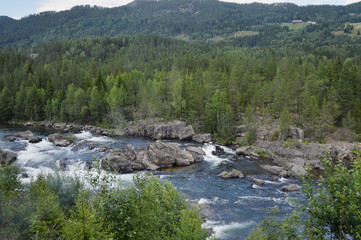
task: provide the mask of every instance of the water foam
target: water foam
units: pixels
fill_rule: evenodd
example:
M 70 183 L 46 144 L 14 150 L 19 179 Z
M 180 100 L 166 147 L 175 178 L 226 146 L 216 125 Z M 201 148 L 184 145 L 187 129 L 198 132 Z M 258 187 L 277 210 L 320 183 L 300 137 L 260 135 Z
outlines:
M 238 229 L 243 229 L 248 228 L 256 223 L 254 221 L 240 222 L 232 222 L 227 224 L 216 221 L 208 221 L 208 220 L 201 226 L 204 228 L 212 228 L 215 233 L 213 236 L 218 239 L 228 239 L 232 236 L 230 235 L 232 234 L 228 233 Z
M 202 205 L 206 204 L 210 205 L 208 204 L 225 204 L 229 202 L 229 200 L 220 198 L 219 197 L 215 197 L 211 199 L 203 198 L 201 198 L 198 202 L 198 204 Z
M 230 161 L 230 160 L 226 158 L 222 158 L 214 155 L 213 156 L 212 151 L 215 151 L 215 145 L 209 144 L 204 144 L 204 145 L 201 149 L 205 152 L 204 161 L 210 162 L 213 166 L 216 166 L 220 164 L 225 161 L 231 162 Z
M 235 202 L 237 204 L 243 204 L 247 201 L 272 201 L 276 203 L 282 203 L 286 202 L 285 199 L 273 197 L 268 197 L 250 196 L 240 196 L 237 198 L 241 199 Z

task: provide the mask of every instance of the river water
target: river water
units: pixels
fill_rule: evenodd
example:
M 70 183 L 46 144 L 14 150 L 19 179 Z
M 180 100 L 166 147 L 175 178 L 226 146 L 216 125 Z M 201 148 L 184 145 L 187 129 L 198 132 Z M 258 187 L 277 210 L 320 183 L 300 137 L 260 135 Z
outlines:
M 280 191 L 282 186 L 298 182 L 294 179 L 281 178 L 275 182 L 270 181 L 271 175 L 258 166 L 262 164 L 270 164 L 260 160 L 251 160 L 236 155 L 233 149 L 223 147 L 226 153 L 222 156 L 215 156 L 211 153 L 216 147 L 212 144 L 201 145 L 189 142 L 173 142 L 182 146 L 192 145 L 201 148 L 206 154 L 204 161 L 190 166 L 152 172 L 161 178 L 170 180 L 177 189 L 182 192 L 189 202 L 196 202 L 202 206 L 203 211 L 207 217 L 204 226 L 215 230 L 217 239 L 245 239 L 255 226 L 262 222 L 263 218 L 269 215 L 269 209 L 278 208 L 282 215 L 291 212 L 294 208 L 289 198 L 302 199 L 301 192 L 287 193 Z M 68 147 L 58 147 L 47 141 L 47 136 L 58 131 L 39 128 L 26 128 L 19 126 L 0 126 L 0 149 L 8 149 L 17 152 L 18 156 L 17 162 L 27 174 L 22 179 L 23 183 L 29 182 L 40 173 L 51 173 L 59 164 L 59 158 L 68 159 L 65 174 L 81 176 L 86 173 L 85 166 L 85 161 L 101 158 L 104 153 L 98 150 L 104 147 L 115 149 L 123 147 L 127 144 L 131 144 L 137 147 L 146 147 L 151 140 L 142 138 L 126 137 L 110 137 L 95 135 L 85 131 L 73 133 L 77 141 Z M 3 139 L 7 136 L 12 136 L 16 133 L 25 130 L 31 130 L 35 136 L 43 137 L 42 141 L 33 145 L 26 140 L 18 139 L 12 143 Z M 247 177 L 243 179 L 222 179 L 216 176 L 223 171 L 234 169 L 241 170 Z M 122 186 L 131 185 L 133 174 L 122 174 L 120 177 Z M 267 180 L 265 184 L 260 187 L 252 183 L 251 176 Z

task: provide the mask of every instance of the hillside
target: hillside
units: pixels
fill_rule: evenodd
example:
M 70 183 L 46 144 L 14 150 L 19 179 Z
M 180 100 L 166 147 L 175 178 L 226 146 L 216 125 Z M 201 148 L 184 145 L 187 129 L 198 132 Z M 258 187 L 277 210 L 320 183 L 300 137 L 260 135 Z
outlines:
M 361 3 L 344 6 L 332 6 L 326 5 L 301 7 L 290 3 L 274 4 L 262 4 L 258 3 L 246 4 L 227 3 L 214 0 L 171 0 L 151 1 L 137 0 L 125 6 L 114 8 L 105 8 L 85 6 L 77 6 L 68 11 L 56 12 L 45 12 L 16 20 L 5 17 L 0 17 L 0 46 L 21 46 L 53 40 L 62 40 L 83 38 L 91 36 L 114 36 L 144 34 L 154 34 L 175 37 L 183 39 L 204 41 L 211 40 L 226 40 L 233 37 L 248 36 L 248 32 L 257 33 L 267 32 L 267 27 L 276 25 L 282 29 L 280 23 L 289 23 L 294 19 L 301 19 L 305 21 L 317 21 L 318 28 L 312 27 L 313 30 L 322 31 L 341 30 L 346 22 L 361 22 Z

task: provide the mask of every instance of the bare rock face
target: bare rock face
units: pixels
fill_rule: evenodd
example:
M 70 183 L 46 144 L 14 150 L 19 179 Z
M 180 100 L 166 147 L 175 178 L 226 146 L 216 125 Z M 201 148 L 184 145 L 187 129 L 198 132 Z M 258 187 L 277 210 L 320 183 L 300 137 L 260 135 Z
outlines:
M 18 137 L 28 139 L 32 137 L 33 137 L 33 133 L 29 130 L 26 131 L 17 133 L 16 135 L 15 133 L 15 137 Z
M 231 169 L 233 170 L 229 172 L 225 171 L 219 174 L 218 173 L 218 177 L 226 179 L 233 178 L 243 178 L 245 177 L 243 173 L 240 171 L 235 169 Z
M 0 150 L 0 166 L 6 166 L 11 164 L 16 161 L 17 157 L 16 153 L 12 151 L 8 150 Z
M 297 140 L 301 142 L 304 141 L 304 131 L 302 129 L 295 126 L 290 126 L 290 130 L 289 137 L 293 139 Z
M 187 126 L 185 122 L 179 121 L 177 120 L 166 123 L 162 122 L 156 122 L 140 120 L 141 121 L 131 122 L 130 124 L 124 131 L 124 135 L 138 136 L 149 137 L 155 139 L 173 139 L 186 140 L 190 140 L 195 133 L 191 125 Z
M 207 133 L 205 134 L 197 134 L 192 136 L 192 140 L 199 143 L 207 143 L 211 141 L 212 140 L 211 138 L 211 134 Z
M 298 191 L 300 190 L 300 186 L 296 184 L 289 184 L 291 185 L 287 185 L 282 187 L 282 191 L 289 192 Z
M 137 148 L 133 146 L 128 144 L 125 148 L 117 150 L 105 157 L 103 159 L 101 163 L 102 168 L 107 169 L 114 171 L 121 172 L 131 172 L 139 170 L 155 170 L 159 168 L 163 168 L 177 166 L 187 166 L 196 162 L 194 155 L 189 151 L 184 150 L 178 146 L 171 143 L 155 142 L 151 142 L 147 148 Z M 201 150 L 192 149 L 195 151 Z M 195 154 L 201 154 L 197 153 L 193 152 Z
M 65 147 L 69 146 L 72 142 L 66 138 L 66 136 L 56 133 L 57 134 L 52 134 L 48 136 L 49 142 L 51 142 L 55 144 L 55 145 L 61 147 Z
M 187 151 L 192 154 L 193 158 L 194 158 L 195 162 L 202 162 L 204 159 L 204 155 L 206 155 L 204 151 L 202 149 L 195 147 L 190 146 L 186 148 Z

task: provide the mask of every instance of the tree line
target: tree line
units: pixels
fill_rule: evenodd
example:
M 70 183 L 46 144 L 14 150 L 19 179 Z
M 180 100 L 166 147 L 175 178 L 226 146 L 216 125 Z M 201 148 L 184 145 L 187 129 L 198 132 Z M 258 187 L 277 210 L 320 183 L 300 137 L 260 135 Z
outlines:
M 226 46 L 195 44 L 177 40 L 155 36 L 138 36 L 136 37 L 108 38 L 107 37 L 46 43 L 31 48 L 17 49 L 2 49 L 0 56 L 0 93 L 0 121 L 37 121 L 46 120 L 110 126 L 122 126 L 126 121 L 151 118 L 176 119 L 184 120 L 193 125 L 197 131 L 210 132 L 222 138 L 232 137 L 231 132 L 233 126 L 242 122 L 247 111 L 262 117 L 277 119 L 282 116 L 292 124 L 301 125 L 309 136 L 323 136 L 336 127 L 342 126 L 361 133 L 361 68 L 359 55 L 351 58 L 353 50 L 346 45 L 337 52 L 330 51 L 330 56 L 320 55 L 320 47 L 314 46 L 311 54 L 302 47 L 297 48 L 289 47 L 275 48 L 269 47 L 249 49 Z M 332 50 L 333 46 L 321 48 Z M 29 53 L 38 53 L 37 57 Z

